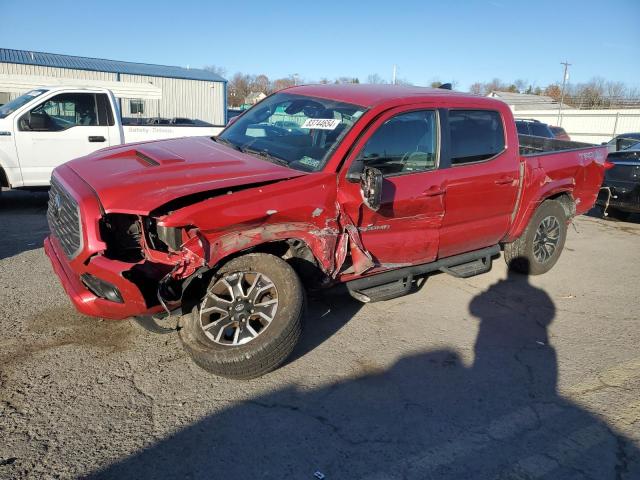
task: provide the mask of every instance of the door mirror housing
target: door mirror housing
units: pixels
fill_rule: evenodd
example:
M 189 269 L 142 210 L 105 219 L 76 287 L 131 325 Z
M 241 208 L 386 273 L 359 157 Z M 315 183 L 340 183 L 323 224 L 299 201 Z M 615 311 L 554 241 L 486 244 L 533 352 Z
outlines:
M 27 125 L 30 130 L 35 131 L 39 131 L 46 130 L 46 119 L 44 114 L 40 113 L 33 112 L 29 112 L 27 116 Z
M 376 211 L 379 209 L 381 204 L 383 176 L 381 171 L 372 167 L 365 167 L 360 179 L 360 188 L 362 197 L 364 202 L 371 210 Z

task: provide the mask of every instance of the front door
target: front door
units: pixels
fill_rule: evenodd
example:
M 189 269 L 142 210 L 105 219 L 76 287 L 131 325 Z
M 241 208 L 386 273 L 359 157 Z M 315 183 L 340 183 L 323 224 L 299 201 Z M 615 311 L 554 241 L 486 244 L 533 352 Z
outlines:
M 57 166 L 75 158 L 83 156 L 110 145 L 108 119 L 99 118 L 96 102 L 96 96 L 105 94 L 79 93 L 60 93 L 44 101 L 19 118 L 16 127 L 16 145 L 24 182 L 27 185 L 48 185 L 52 170 Z
M 358 229 L 364 247 L 372 256 L 378 268 L 393 268 L 410 264 L 426 263 L 435 260 L 438 252 L 439 230 L 444 213 L 443 173 L 438 170 L 440 137 L 439 132 L 438 111 L 428 108 L 417 110 L 413 107 L 410 112 L 405 109 L 395 109 L 382 116 L 368 129 L 345 164 L 347 170 L 340 175 L 339 200 L 341 207 Z M 357 176 L 365 166 L 375 167 L 383 173 L 382 199 L 380 207 L 376 212 L 364 205 Z

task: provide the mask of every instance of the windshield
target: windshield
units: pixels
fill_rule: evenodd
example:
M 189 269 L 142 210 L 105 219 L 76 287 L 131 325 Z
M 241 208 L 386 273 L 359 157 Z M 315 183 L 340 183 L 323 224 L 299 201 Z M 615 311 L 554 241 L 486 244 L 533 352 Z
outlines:
M 33 99 L 41 95 L 47 91 L 46 89 L 36 89 L 28 92 L 5 104 L 0 107 L 0 118 L 4 118 Z
M 248 111 L 222 133 L 216 140 L 231 145 L 240 150 L 260 155 L 264 158 L 298 170 L 312 172 L 321 170 L 334 149 L 365 110 L 364 107 L 319 98 L 283 93 L 278 93 L 269 97 Z

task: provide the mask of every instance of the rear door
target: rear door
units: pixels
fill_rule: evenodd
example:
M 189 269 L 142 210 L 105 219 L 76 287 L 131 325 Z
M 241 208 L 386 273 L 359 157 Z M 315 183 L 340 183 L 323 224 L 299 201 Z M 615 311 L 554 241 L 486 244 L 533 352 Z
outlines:
M 497 244 L 508 231 L 517 196 L 519 181 L 519 168 L 518 145 L 506 145 L 504 120 L 498 111 L 481 109 L 451 109 L 443 113 L 443 131 L 448 153 L 441 163 L 447 164 L 446 203 L 440 238 L 439 254 L 440 258 L 470 251 Z
M 384 114 L 370 126 L 353 150 L 346 163 L 348 175 L 343 172 L 340 177 L 339 201 L 343 210 L 357 227 L 364 247 L 372 256 L 377 265 L 383 268 L 392 268 L 409 264 L 425 263 L 436 259 L 438 251 L 439 230 L 444 212 L 443 174 L 438 170 L 440 146 L 440 133 L 437 110 L 427 107 L 414 106 L 394 109 Z M 382 188 L 382 202 L 379 210 L 373 211 L 364 205 L 357 178 L 365 165 L 380 169 L 384 176 Z
M 110 109 L 106 94 L 83 92 L 67 92 L 57 94 L 45 100 L 17 119 L 15 142 L 25 185 L 48 185 L 53 168 L 72 159 L 83 156 L 110 145 L 110 125 L 114 125 L 114 119 Z

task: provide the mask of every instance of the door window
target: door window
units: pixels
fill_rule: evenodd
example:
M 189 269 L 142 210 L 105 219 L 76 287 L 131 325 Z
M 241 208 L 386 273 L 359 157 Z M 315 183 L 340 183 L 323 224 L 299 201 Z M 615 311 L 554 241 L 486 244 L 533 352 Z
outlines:
M 95 95 L 87 93 L 64 93 L 53 97 L 33 109 L 20 119 L 20 130 L 45 131 L 53 132 L 65 130 L 72 127 L 79 126 L 94 126 L 98 125 L 98 119 L 96 105 Z
M 365 166 L 377 168 L 386 176 L 427 171 L 437 169 L 438 134 L 437 117 L 435 111 L 415 111 L 397 115 L 388 120 L 378 128 L 369 139 L 361 151 L 351 168 L 351 172 L 361 172 Z
M 451 159 L 452 165 L 456 165 L 488 160 L 504 150 L 505 146 L 503 123 L 499 112 L 486 110 L 450 110 L 448 116 L 451 147 Z

